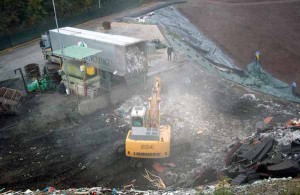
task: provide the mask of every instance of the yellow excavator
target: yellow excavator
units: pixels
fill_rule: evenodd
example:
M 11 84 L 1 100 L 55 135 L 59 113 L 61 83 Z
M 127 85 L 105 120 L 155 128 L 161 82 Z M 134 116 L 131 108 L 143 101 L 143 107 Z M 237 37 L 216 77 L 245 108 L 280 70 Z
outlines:
M 161 87 L 161 79 L 157 77 L 155 79 L 154 85 L 151 96 L 148 100 L 148 106 L 134 106 L 131 112 L 131 120 L 132 130 L 129 131 L 126 138 L 125 146 L 125 150 L 126 156 L 136 158 L 164 158 L 169 157 L 170 153 L 171 137 L 171 127 L 168 125 L 160 125 L 160 105 L 161 99 L 160 95 Z
M 124 145 L 124 141 L 119 141 L 114 144 L 114 149 L 117 154 L 124 154 L 128 157 L 130 157 L 130 165 L 133 167 L 142 167 L 146 163 L 145 159 L 157 159 L 166 158 L 170 156 L 172 151 L 172 155 L 179 153 L 184 154 L 184 152 L 190 149 L 191 145 L 189 141 L 183 140 L 178 140 L 174 143 L 173 139 L 171 139 L 171 129 L 170 125 L 160 125 L 160 107 L 161 99 L 160 95 L 161 89 L 161 79 L 157 77 L 155 79 L 154 85 L 151 96 L 148 100 L 148 106 L 133 106 L 131 113 L 131 123 L 132 129 L 128 132 Z

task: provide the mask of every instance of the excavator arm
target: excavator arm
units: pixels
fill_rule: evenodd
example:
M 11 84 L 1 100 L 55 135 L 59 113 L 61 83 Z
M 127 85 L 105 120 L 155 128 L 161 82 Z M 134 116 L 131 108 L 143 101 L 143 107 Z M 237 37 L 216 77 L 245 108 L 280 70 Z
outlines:
M 155 79 L 154 87 L 153 87 L 151 96 L 148 100 L 149 105 L 148 106 L 147 114 L 146 127 L 151 128 L 159 128 L 160 126 L 160 103 L 161 99 L 160 97 L 161 83 L 161 79 L 157 77 Z

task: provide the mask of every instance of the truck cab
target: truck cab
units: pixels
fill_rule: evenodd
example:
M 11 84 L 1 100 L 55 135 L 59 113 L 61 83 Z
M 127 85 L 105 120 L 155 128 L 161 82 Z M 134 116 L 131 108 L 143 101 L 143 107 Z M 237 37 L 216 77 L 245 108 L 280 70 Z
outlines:
M 42 49 L 46 49 L 51 47 L 49 35 L 47 34 L 43 35 L 42 34 L 40 42 L 40 46 Z

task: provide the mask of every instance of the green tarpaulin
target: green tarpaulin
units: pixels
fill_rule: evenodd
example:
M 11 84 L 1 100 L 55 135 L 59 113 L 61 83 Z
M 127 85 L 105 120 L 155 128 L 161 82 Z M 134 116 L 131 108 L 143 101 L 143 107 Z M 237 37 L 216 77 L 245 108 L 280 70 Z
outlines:
M 63 49 L 63 53 L 64 57 L 65 57 L 77 60 L 82 60 L 90 56 L 92 56 L 96 54 L 101 52 L 101 50 L 98 50 L 90 48 L 74 45 L 72 46 L 70 46 Z M 60 50 L 55 50 L 53 53 L 53 54 L 58 56 L 62 56 L 62 51 Z

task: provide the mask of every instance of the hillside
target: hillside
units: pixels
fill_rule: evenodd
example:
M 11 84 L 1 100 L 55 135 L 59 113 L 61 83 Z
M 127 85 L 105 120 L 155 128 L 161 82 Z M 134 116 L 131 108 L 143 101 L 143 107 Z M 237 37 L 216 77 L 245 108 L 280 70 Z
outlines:
M 233 58 L 239 67 L 245 68 L 252 58 L 255 51 L 259 50 L 261 53 L 261 61 L 265 70 L 286 82 L 290 83 L 296 81 L 300 86 L 300 76 L 299 78 L 300 69 L 300 1 L 290 0 L 281 1 L 279 0 L 268 1 L 260 0 L 245 1 L 229 0 L 188 0 L 187 4 L 181 4 L 178 8 L 197 28 L 224 50 L 226 54 Z

